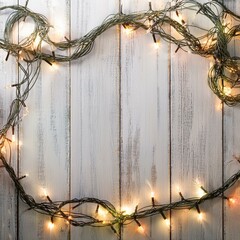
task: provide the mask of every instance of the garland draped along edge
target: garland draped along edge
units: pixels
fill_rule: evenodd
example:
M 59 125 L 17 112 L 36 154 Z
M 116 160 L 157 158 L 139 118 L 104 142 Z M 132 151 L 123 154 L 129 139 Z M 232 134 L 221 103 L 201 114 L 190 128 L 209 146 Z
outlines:
M 240 35 L 240 24 L 231 27 L 223 22 L 227 16 L 239 24 L 240 17 L 215 0 L 202 4 L 192 0 L 176 1 L 172 7 L 170 3 L 162 10 L 152 10 L 151 5 L 149 11 L 127 14 L 121 12 L 107 17 L 103 23 L 79 39 L 72 40 L 65 37 L 66 41 L 58 42 L 52 41 L 48 34 L 51 26 L 43 15 L 33 12 L 25 6 L 14 5 L 1 7 L 0 11 L 10 10 L 11 12 L 6 22 L 3 39 L 0 39 L 0 48 L 7 52 L 6 60 L 11 56 L 16 57 L 18 66 L 23 77 L 11 87 L 16 88 L 16 98 L 12 101 L 6 124 L 0 129 L 0 158 L 5 169 L 13 181 L 21 199 L 34 211 L 51 216 L 52 222 L 55 217 L 66 219 L 72 226 L 109 226 L 117 235 L 122 226 L 133 221 L 140 225 L 139 219 L 146 218 L 160 213 L 165 219 L 165 213 L 171 210 L 196 208 L 199 213 L 199 205 L 208 200 L 224 196 L 224 192 L 232 186 L 240 177 L 240 171 L 233 175 L 219 188 L 211 192 L 207 192 L 203 197 L 186 199 L 182 197 L 180 201 L 164 204 L 153 204 L 140 208 L 136 207 L 135 211 L 131 214 L 118 210 L 109 201 L 86 197 L 80 199 L 76 198 L 64 201 L 54 201 L 48 196 L 46 202 L 36 202 L 33 197 L 26 193 L 20 181 L 23 177 L 18 177 L 11 164 L 11 141 L 7 136 L 8 131 L 13 130 L 19 124 L 21 111 L 26 107 L 25 102 L 39 75 L 42 61 L 46 62 L 50 65 L 54 62 L 69 62 L 78 59 L 91 51 L 96 38 L 110 28 L 118 25 L 135 30 L 141 28 L 149 31 L 155 42 L 160 38 L 177 46 L 176 52 L 180 49 L 205 57 L 212 57 L 215 61 L 208 74 L 208 83 L 213 92 L 225 103 L 232 106 L 240 102 L 240 94 L 227 94 L 223 91 L 226 86 L 234 89 L 240 87 L 240 58 L 236 56 L 230 56 L 227 46 L 230 41 Z M 208 30 L 203 27 L 195 26 L 189 24 L 183 20 L 179 21 L 174 20 L 171 16 L 176 14 L 178 16 L 181 11 L 192 11 L 207 18 L 213 26 Z M 33 32 L 18 43 L 13 43 L 12 39 L 14 28 L 18 23 L 27 19 L 32 19 L 35 27 Z M 96 204 L 96 213 L 89 215 L 81 211 L 79 207 L 85 204 Z M 107 222 L 98 218 L 97 211 L 99 205 L 110 214 L 111 218 Z M 171 26 L 182 37 L 178 39 L 165 31 L 165 26 Z M 42 42 L 49 44 L 50 49 L 55 49 L 55 51 L 42 50 Z M 196 37 L 190 30 L 197 29 L 203 33 L 200 37 Z M 72 55 L 64 55 L 61 51 L 72 49 Z M 37 46 L 33 48 L 36 39 L 39 39 Z M 8 153 L 2 150 L 8 145 Z

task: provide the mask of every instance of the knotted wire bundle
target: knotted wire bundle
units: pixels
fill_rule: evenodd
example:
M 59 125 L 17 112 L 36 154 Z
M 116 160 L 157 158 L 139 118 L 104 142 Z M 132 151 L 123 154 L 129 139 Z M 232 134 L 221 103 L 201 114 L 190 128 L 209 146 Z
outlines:
M 239 23 L 240 17 L 232 12 L 219 2 L 213 1 L 203 4 L 197 2 L 192 0 L 185 1 L 178 1 L 172 6 L 167 4 L 165 9 L 156 11 L 151 8 L 147 11 L 138 13 L 126 14 L 121 12 L 110 16 L 99 26 L 95 28 L 84 36 L 76 40 L 67 39 L 61 42 L 54 42 L 49 35 L 49 31 L 52 27 L 43 15 L 33 12 L 25 6 L 5 6 L 0 8 L 0 12 L 7 10 L 11 10 L 12 12 L 6 22 L 4 33 L 4 38 L 0 40 L 0 48 L 7 52 L 6 61 L 10 55 L 16 58 L 18 66 L 21 72 L 22 78 L 18 83 L 12 85 L 16 90 L 16 97 L 11 104 L 9 115 L 7 121 L 0 131 L 0 158 L 4 167 L 13 181 L 21 199 L 32 209 L 43 214 L 49 215 L 52 219 L 56 217 L 64 218 L 71 224 L 75 226 L 110 226 L 114 232 L 118 234 L 118 231 L 121 226 L 130 222 L 134 221 L 139 225 L 139 219 L 148 217 L 159 214 L 163 215 L 170 210 L 199 208 L 199 205 L 208 200 L 224 196 L 225 191 L 231 187 L 240 177 L 240 171 L 227 180 L 222 186 L 215 190 L 206 194 L 201 198 L 193 198 L 187 199 L 183 198 L 179 201 L 166 204 L 159 204 L 149 205 L 142 208 L 137 207 L 133 213 L 128 214 L 118 209 L 108 201 L 95 198 L 85 198 L 60 201 L 52 201 L 48 195 L 46 202 L 36 202 L 33 197 L 26 193 L 20 181 L 21 177 L 19 178 L 11 165 L 11 154 L 5 154 L 2 150 L 7 143 L 11 145 L 11 140 L 7 138 L 7 133 L 11 128 L 13 132 L 19 121 L 19 115 L 23 108 L 26 107 L 25 102 L 28 97 L 31 90 L 38 79 L 41 68 L 42 60 L 51 65 L 54 62 L 68 62 L 79 59 L 87 54 L 92 50 L 95 39 L 109 28 L 120 25 L 136 30 L 139 28 L 149 30 L 155 41 L 157 36 L 166 41 L 176 45 L 176 52 L 180 49 L 205 57 L 212 57 L 214 60 L 214 64 L 209 71 L 208 80 L 209 86 L 218 97 L 224 102 L 229 105 L 234 105 L 240 102 L 240 94 L 226 94 L 223 87 L 237 88 L 240 84 L 240 72 L 239 57 L 230 57 L 227 46 L 229 42 L 240 34 L 240 25 L 236 25 L 230 28 L 222 20 L 227 16 Z M 171 15 L 178 14 L 182 11 L 190 11 L 206 17 L 214 26 L 210 29 L 206 29 L 202 27 L 190 25 L 183 20 L 180 22 L 175 20 Z M 18 43 L 13 43 L 12 38 L 15 26 L 21 21 L 25 21 L 27 18 L 31 18 L 35 25 L 34 31 Z M 100 206 L 106 210 L 111 217 L 108 221 L 104 221 L 98 218 L 97 212 L 90 215 L 81 211 L 81 206 L 87 204 L 95 204 L 97 208 Z M 193 27 L 202 31 L 202 35 L 197 37 L 190 31 Z M 166 31 L 166 26 L 171 28 L 178 33 L 177 37 Z M 56 52 L 44 49 L 42 46 L 43 42 L 50 46 L 50 49 L 56 49 Z M 71 55 L 63 54 L 70 49 Z M 39 39 L 37 46 L 33 47 L 37 39 Z M 8 151 L 11 152 L 11 146 Z M 152 22 L 151 26 L 148 22 Z

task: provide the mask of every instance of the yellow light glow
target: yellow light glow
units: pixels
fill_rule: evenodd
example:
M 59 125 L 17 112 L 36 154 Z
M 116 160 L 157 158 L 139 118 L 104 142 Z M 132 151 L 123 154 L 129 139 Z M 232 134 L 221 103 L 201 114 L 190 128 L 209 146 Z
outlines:
M 206 193 L 204 190 L 199 187 L 197 190 L 197 194 L 199 198 L 203 197 Z
M 145 230 L 142 226 L 139 226 L 137 230 L 139 233 L 144 234 Z
M 151 198 L 154 198 L 155 196 L 155 192 L 152 191 L 151 194 Z
M 181 193 L 181 189 L 179 185 L 176 185 L 175 190 L 176 188 L 176 192 L 178 195 L 180 191 Z
M 46 198 L 49 194 L 46 188 L 41 188 L 40 193 L 40 195 L 42 198 Z
M 50 221 L 48 224 L 48 227 L 51 231 L 54 227 L 54 223 Z
M 229 87 L 224 87 L 223 90 L 224 94 L 228 96 L 230 96 L 232 91 L 233 90 Z
M 129 215 L 133 213 L 133 209 L 132 211 L 131 207 L 127 206 L 123 206 L 121 209 L 121 211 L 122 211 L 124 215 Z
M 232 197 L 230 199 L 229 197 L 229 201 L 231 204 L 235 204 L 236 203 L 236 199 Z
M 100 207 L 99 208 L 97 214 L 101 221 L 102 220 L 104 222 L 106 222 L 108 213 L 106 210 Z
M 169 227 L 170 225 L 170 220 L 166 218 L 164 221 L 167 226 Z
M 12 134 L 12 142 L 14 143 L 16 140 L 15 134 Z
M 126 27 L 125 26 L 124 31 L 126 35 L 131 35 L 129 34 L 133 33 L 134 29 L 133 31 L 133 28 L 129 27 Z
M 52 62 L 52 66 L 51 64 L 50 68 L 53 72 L 54 71 L 58 70 L 59 69 L 59 65 L 58 64 L 54 62 L 53 64 Z
M 198 219 L 199 221 L 203 221 L 203 214 L 202 213 L 198 213 Z
M 155 42 L 154 44 L 154 48 L 157 49 L 161 48 L 160 47 L 160 42 Z

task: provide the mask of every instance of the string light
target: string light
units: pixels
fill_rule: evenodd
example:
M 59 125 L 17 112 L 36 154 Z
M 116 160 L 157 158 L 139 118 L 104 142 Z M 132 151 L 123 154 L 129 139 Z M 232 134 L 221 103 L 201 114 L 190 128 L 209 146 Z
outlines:
M 234 204 L 232 205 L 236 204 L 236 199 L 232 197 L 231 197 L 227 200 L 229 200 L 230 204 Z
M 201 213 L 198 213 L 198 219 L 199 221 L 203 221 L 203 213 L 199 212 Z
M 51 230 L 53 230 L 55 225 L 54 224 L 52 221 L 49 221 L 48 224 L 48 228 Z
M 167 227 L 168 225 L 168 228 L 171 224 L 170 220 L 166 218 L 164 221 Z
M 228 96 L 230 96 L 232 91 L 233 90 L 229 87 L 224 87 L 223 90 L 224 94 Z
M 95 39 L 101 34 L 110 28 L 117 25 L 122 25 L 128 35 L 139 28 L 146 30 L 150 28 L 155 44 L 158 43 L 156 36 L 168 42 L 174 43 L 177 47 L 176 52 L 181 49 L 190 53 L 197 54 L 203 57 L 213 57 L 214 63 L 209 72 L 208 82 L 210 87 L 213 91 L 221 100 L 229 105 L 233 105 L 240 102 L 240 95 L 233 96 L 232 92 L 229 93 L 223 83 L 228 82 L 232 91 L 236 80 L 225 76 L 225 70 L 234 72 L 238 70 L 239 64 L 236 59 L 229 57 L 226 43 L 237 35 L 238 25 L 234 26 L 225 34 L 221 19 L 223 13 L 235 17 L 232 12 L 219 2 L 213 0 L 211 3 L 201 4 L 191 0 L 187 1 L 181 1 L 172 6 L 167 6 L 163 11 L 152 11 L 152 7 L 149 2 L 149 10 L 141 13 L 125 14 L 121 12 L 110 17 L 99 26 L 83 37 L 78 39 L 71 40 L 64 35 L 66 31 L 53 29 L 58 32 L 63 41 L 54 42 L 50 35 L 50 25 L 45 17 L 39 14 L 33 12 L 23 6 L 12 6 L 1 8 L 0 10 L 7 9 L 13 10 L 11 17 L 7 19 L 5 30 L 5 37 L 2 43 L 2 47 L 7 53 L 6 61 L 10 55 L 15 57 L 23 77 L 19 82 L 10 86 L 16 88 L 16 99 L 12 102 L 7 122 L 1 130 L 0 138 L 4 141 L 8 141 L 6 137 L 10 128 L 12 127 L 12 142 L 15 142 L 14 128 L 17 124 L 19 115 L 22 110 L 25 106 L 25 101 L 38 78 L 41 68 L 42 61 L 46 62 L 54 69 L 55 64 L 59 62 L 69 62 L 80 58 L 91 52 Z M 220 187 L 210 192 L 205 191 L 201 185 L 202 195 L 194 198 L 185 199 L 179 190 L 181 200 L 179 201 L 159 205 L 155 203 L 154 195 L 151 196 L 152 204 L 145 206 L 138 210 L 138 205 L 133 213 L 123 210 L 117 211 L 113 204 L 106 200 L 85 197 L 80 199 L 76 198 L 64 201 L 52 201 L 45 188 L 42 192 L 45 198 L 43 202 L 37 202 L 33 197 L 26 193 L 20 181 L 24 176 L 19 178 L 12 167 L 3 154 L 0 154 L 0 158 L 5 169 L 13 181 L 22 201 L 29 205 L 29 208 L 41 213 L 51 216 L 50 229 L 54 228 L 53 218 L 59 217 L 69 221 L 70 224 L 77 226 L 110 227 L 116 233 L 115 225 L 120 228 L 122 225 L 126 225 L 133 220 L 137 223 L 139 232 L 144 233 L 144 229 L 138 219 L 141 219 L 153 216 L 157 214 L 161 214 L 166 224 L 170 225 L 170 220 L 167 219 L 164 213 L 174 210 L 191 209 L 196 207 L 199 218 L 203 218 L 199 205 L 211 199 L 221 198 L 225 191 L 231 187 L 240 177 L 240 171 L 235 174 L 231 177 Z M 188 26 L 179 11 L 186 10 L 196 12 L 200 11 L 205 16 L 212 22 L 216 24 L 208 33 L 207 29 L 203 36 L 198 38 L 186 30 Z M 21 19 L 26 20 L 27 17 L 31 18 L 34 23 L 35 27 L 31 35 L 36 37 L 28 37 L 23 41 L 18 44 L 11 44 L 11 38 L 14 24 L 21 22 Z M 96 209 L 95 214 L 87 214 L 78 209 L 78 206 L 89 205 L 96 204 Z M 163 28 L 163 23 L 167 24 L 174 29 L 182 38 L 178 39 L 171 35 L 166 33 Z M 71 55 L 57 54 L 58 50 L 68 50 L 73 48 L 75 49 Z M 222 13 L 214 13 L 210 8 L 222 6 Z M 76 205 L 67 214 L 62 209 L 72 204 Z M 180 22 L 174 21 L 169 15 L 175 12 Z M 43 42 L 51 49 L 50 53 L 44 51 L 43 46 Z M 203 39 L 207 35 L 206 44 L 202 44 L 199 39 Z M 154 19 L 150 27 L 149 19 Z M 106 219 L 109 215 L 113 219 Z M 202 29 L 201 27 L 193 26 L 198 29 Z M 74 216 L 71 220 L 68 216 Z

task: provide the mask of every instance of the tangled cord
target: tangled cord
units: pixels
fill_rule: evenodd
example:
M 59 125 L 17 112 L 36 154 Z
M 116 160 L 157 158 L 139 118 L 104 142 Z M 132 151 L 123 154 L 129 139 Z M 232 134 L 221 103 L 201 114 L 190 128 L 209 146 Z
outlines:
M 48 195 L 46 202 L 36 202 L 33 197 L 26 193 L 20 181 L 22 177 L 18 177 L 11 165 L 11 154 L 7 154 L 2 151 L 6 144 L 10 144 L 11 140 L 7 138 L 7 133 L 11 128 L 14 133 L 14 127 L 18 125 L 20 113 L 25 106 L 25 102 L 31 90 L 37 81 L 41 68 L 42 60 L 51 65 L 55 62 L 70 62 L 86 55 L 92 50 L 95 39 L 108 29 L 118 25 L 135 30 L 141 28 L 150 31 L 155 42 L 158 37 L 177 46 L 176 52 L 180 49 L 205 57 L 214 57 L 214 64 L 209 71 L 208 82 L 211 89 L 222 101 L 231 106 L 240 102 L 240 94 L 226 94 L 223 89 L 227 86 L 236 90 L 240 85 L 240 73 L 239 56 L 231 57 L 226 46 L 231 40 L 240 35 L 240 25 L 236 25 L 230 28 L 227 24 L 222 23 L 224 18 L 229 17 L 236 22 L 240 22 L 240 17 L 228 9 L 218 1 L 213 1 L 203 4 L 190 0 L 176 1 L 174 6 L 167 4 L 163 10 L 156 11 L 151 8 L 145 12 L 126 14 L 120 13 L 107 17 L 103 23 L 79 39 L 72 40 L 65 37 L 66 41 L 54 42 L 49 36 L 51 26 L 45 16 L 31 11 L 25 6 L 5 6 L 0 8 L 0 12 L 6 10 L 12 11 L 6 22 L 4 33 L 4 39 L 0 39 L 0 48 L 7 52 L 6 60 L 11 56 L 15 57 L 23 78 L 17 83 L 12 85 L 16 90 L 16 98 L 12 101 L 8 118 L 6 124 L 0 129 L 0 158 L 5 169 L 13 181 L 21 199 L 34 211 L 51 216 L 52 221 L 55 217 L 65 218 L 72 226 L 95 226 L 99 227 L 108 226 L 118 235 L 120 227 L 134 221 L 140 226 L 139 219 L 161 214 L 165 220 L 165 213 L 171 210 L 191 209 L 195 207 L 199 213 L 199 205 L 208 200 L 224 196 L 224 192 L 232 186 L 240 177 L 240 171 L 228 179 L 222 186 L 200 198 L 183 198 L 179 201 L 166 204 L 152 204 L 139 209 L 136 205 L 135 211 L 130 214 L 117 209 L 109 201 L 92 198 L 73 199 L 65 201 L 52 201 Z M 214 25 L 209 29 L 186 23 L 183 19 L 179 22 L 171 16 L 186 10 L 204 16 Z M 18 43 L 11 41 L 15 26 L 21 21 L 25 21 L 31 18 L 35 26 L 33 32 Z M 87 204 L 96 204 L 96 214 L 88 215 L 81 211 L 81 207 Z M 99 206 L 105 209 L 111 217 L 108 221 L 101 220 L 98 215 Z M 175 37 L 166 31 L 166 26 L 170 26 L 180 37 Z M 204 33 L 198 38 L 190 31 L 194 28 Z M 56 49 L 56 52 L 42 48 L 42 43 L 46 43 L 52 49 Z M 72 54 L 64 56 L 63 52 L 70 49 Z M 37 46 L 33 47 L 38 38 Z

